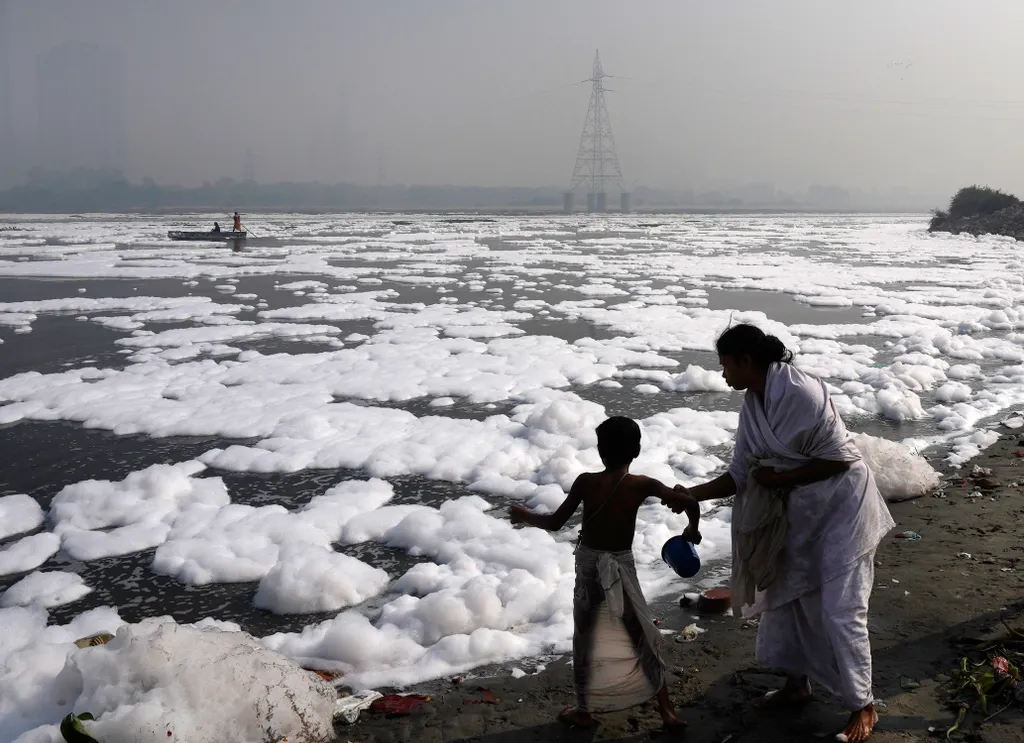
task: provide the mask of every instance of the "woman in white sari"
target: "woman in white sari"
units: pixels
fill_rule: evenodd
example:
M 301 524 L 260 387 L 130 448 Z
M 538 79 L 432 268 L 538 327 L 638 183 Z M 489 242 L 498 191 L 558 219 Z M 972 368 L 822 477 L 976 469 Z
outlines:
M 732 600 L 745 616 L 760 616 L 756 646 L 757 662 L 788 672 L 785 687 L 764 697 L 765 706 L 795 705 L 811 699 L 811 680 L 833 692 L 852 712 L 844 733 L 850 742 L 866 741 L 878 719 L 872 704 L 871 655 L 867 624 L 875 552 L 882 538 L 895 525 L 872 476 L 834 407 L 823 381 L 790 365 L 793 356 L 778 339 L 751 325 L 736 325 L 723 333 L 716 345 L 725 380 L 736 390 L 746 390 L 732 461 L 728 472 L 687 492 L 701 501 L 735 496 L 732 521 L 733 553 Z

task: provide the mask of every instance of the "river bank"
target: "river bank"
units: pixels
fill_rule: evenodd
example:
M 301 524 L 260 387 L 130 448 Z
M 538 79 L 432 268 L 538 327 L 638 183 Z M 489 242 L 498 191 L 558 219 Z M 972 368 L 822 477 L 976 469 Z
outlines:
M 889 505 L 898 526 L 882 543 L 876 559 L 876 583 L 870 615 L 876 696 L 884 702 L 874 740 L 885 743 L 929 738 L 929 726 L 945 732 L 955 718 L 942 701 L 943 674 L 954 670 L 962 654 L 955 640 L 1002 631 L 1001 619 L 1018 628 L 1024 620 L 1024 486 L 1017 483 L 1024 478 L 1024 438 L 1002 428 L 1002 439 L 960 470 L 945 471 L 943 495 Z M 666 631 L 664 652 L 673 676 L 669 688 L 683 718 L 690 724 L 686 739 L 695 743 L 785 742 L 828 739 L 841 728 L 847 714 L 820 689 L 815 702 L 797 714 L 769 714 L 753 710 L 754 700 L 782 683 L 782 677 L 753 665 L 755 628 L 737 617 L 695 617 L 692 611 L 662 604 L 658 613 Z M 554 719 L 564 705 L 572 703 L 571 666 L 565 657 L 537 675 L 514 679 L 469 679 L 457 685 L 447 681 L 410 690 L 431 695 L 431 701 L 408 716 L 393 718 L 364 714 L 355 725 L 339 729 L 338 741 L 372 743 L 479 741 L 483 743 L 522 743 L 551 740 L 640 741 L 661 735 L 654 705 L 603 716 L 595 734 L 567 730 Z M 1024 713 L 1010 708 L 980 728 L 973 740 L 996 743 L 1024 739 Z M 975 498 L 975 482 L 966 476 L 976 466 L 992 470 L 990 478 L 1000 485 Z M 706 631 L 691 642 L 675 642 L 675 634 L 693 622 Z M 481 686 L 491 690 L 498 703 L 482 703 Z M 906 529 L 921 535 L 916 542 L 894 537 Z

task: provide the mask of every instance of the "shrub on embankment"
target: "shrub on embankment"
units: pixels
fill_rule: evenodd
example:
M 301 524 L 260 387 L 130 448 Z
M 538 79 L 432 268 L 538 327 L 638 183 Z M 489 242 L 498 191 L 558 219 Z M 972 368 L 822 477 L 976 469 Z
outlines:
M 929 226 L 929 232 L 948 232 L 954 234 L 966 233 L 973 235 L 995 234 L 1009 236 L 1019 240 L 1024 240 L 1024 204 L 1016 196 L 991 188 L 974 185 L 959 190 L 951 200 L 947 211 L 935 210 Z

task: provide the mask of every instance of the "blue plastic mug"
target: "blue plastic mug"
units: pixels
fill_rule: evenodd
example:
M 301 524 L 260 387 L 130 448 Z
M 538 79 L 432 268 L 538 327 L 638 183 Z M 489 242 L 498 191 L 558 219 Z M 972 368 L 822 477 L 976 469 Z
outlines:
M 690 578 L 697 574 L 701 566 L 701 562 L 693 544 L 679 534 L 669 539 L 663 546 L 661 554 L 663 560 L 680 576 L 684 578 Z

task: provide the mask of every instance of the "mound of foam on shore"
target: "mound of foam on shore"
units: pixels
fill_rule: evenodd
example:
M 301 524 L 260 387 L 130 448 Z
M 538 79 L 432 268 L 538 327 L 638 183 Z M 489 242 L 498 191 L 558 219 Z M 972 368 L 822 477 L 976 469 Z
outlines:
M 60 743 L 63 739 L 56 725 L 67 713 L 90 713 L 97 719 L 83 723 L 86 732 L 104 743 L 151 743 L 171 741 L 206 743 L 241 741 L 318 743 L 333 738 L 332 717 L 336 690 L 320 678 L 300 668 L 294 661 L 257 643 L 249 634 L 210 626 L 180 625 L 166 618 L 149 619 L 133 625 L 121 625 L 108 644 L 76 649 L 71 626 L 46 628 L 46 612 L 11 608 L 0 613 L 0 618 L 18 624 L 18 637 L 32 641 L 7 653 L 0 647 L 5 672 L 0 675 L 0 739 L 29 743 Z M 110 609 L 91 611 L 92 625 L 116 624 L 120 621 Z M 30 674 L 7 673 L 8 668 L 33 667 Z
M 938 486 L 941 478 L 938 472 L 921 456 L 903 444 L 886 439 L 865 434 L 856 434 L 853 438 L 854 442 L 872 471 L 881 494 L 885 497 L 902 497 L 925 494 Z

